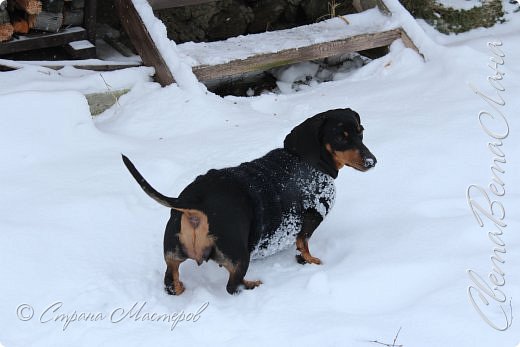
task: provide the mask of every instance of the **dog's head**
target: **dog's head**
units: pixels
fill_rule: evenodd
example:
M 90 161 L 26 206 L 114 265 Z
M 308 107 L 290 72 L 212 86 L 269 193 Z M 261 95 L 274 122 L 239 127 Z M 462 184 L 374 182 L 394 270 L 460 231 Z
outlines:
M 339 170 L 346 165 L 364 172 L 374 167 L 377 162 L 376 158 L 362 142 L 364 129 L 361 124 L 359 114 L 349 108 L 330 110 L 313 116 L 294 128 L 284 141 L 284 149 L 294 153 L 318 169 L 336 178 Z

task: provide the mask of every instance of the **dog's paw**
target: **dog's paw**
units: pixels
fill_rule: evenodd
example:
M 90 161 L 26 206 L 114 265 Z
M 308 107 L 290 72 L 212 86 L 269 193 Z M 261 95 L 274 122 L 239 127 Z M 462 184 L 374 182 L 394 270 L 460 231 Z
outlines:
M 172 282 L 172 284 L 165 286 L 165 291 L 170 295 L 181 295 L 185 290 L 185 288 L 182 282 L 179 281 L 175 286 Z
M 250 290 L 255 288 L 263 284 L 263 282 L 259 280 L 253 281 L 249 281 L 244 279 L 242 283 L 243 284 L 245 289 Z
M 227 292 L 231 295 L 238 295 L 241 291 L 239 287 L 237 286 L 229 286 L 229 284 L 226 288 Z
M 322 263 L 322 261 L 318 258 L 314 257 L 309 254 L 299 254 L 295 256 L 298 263 L 303 265 L 306 264 L 312 264 L 321 265 Z

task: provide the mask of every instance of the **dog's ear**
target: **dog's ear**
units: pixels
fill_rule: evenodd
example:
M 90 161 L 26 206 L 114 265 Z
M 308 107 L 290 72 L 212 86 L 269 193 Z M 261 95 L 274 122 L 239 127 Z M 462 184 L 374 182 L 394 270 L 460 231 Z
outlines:
M 330 115 L 330 110 L 316 115 L 306 120 L 302 123 L 294 128 L 286 137 L 284 141 L 284 148 L 304 160 L 317 169 L 326 173 L 336 179 L 338 172 L 333 161 L 325 148 L 325 146 L 322 142 L 322 131 L 323 127 Z
M 359 126 L 361 124 L 360 115 L 356 112 L 353 110 L 349 108 L 344 110 L 348 113 L 352 113 L 357 120 Z
M 301 158 L 312 163 L 319 161 L 321 144 L 320 139 L 320 131 L 326 119 L 321 113 L 306 120 L 294 128 L 286 137 L 284 141 L 284 148 L 289 151 L 296 154 Z

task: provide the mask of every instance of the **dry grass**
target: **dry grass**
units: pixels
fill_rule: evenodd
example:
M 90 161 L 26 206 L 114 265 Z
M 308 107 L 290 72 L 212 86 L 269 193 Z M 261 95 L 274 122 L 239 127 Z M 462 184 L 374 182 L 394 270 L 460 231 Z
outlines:
M 317 21 L 321 21 L 321 20 L 333 18 L 338 17 L 343 20 L 346 24 L 350 24 L 348 20 L 344 17 L 342 16 L 338 16 L 336 11 L 338 7 L 339 7 L 343 4 L 341 3 L 340 3 L 335 0 L 332 0 L 328 2 L 328 13 L 318 18 Z

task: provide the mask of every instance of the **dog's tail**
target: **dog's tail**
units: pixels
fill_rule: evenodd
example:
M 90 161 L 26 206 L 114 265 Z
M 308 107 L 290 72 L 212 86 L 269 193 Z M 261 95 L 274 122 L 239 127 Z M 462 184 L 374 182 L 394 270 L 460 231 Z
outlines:
M 134 178 L 141 187 L 146 194 L 159 203 L 164 206 L 175 209 L 180 210 L 193 208 L 194 207 L 191 203 L 189 207 L 185 204 L 184 204 L 177 198 L 168 197 L 160 193 L 153 188 L 145 179 L 139 172 L 134 165 L 126 156 L 122 154 L 122 159 L 125 165 Z

